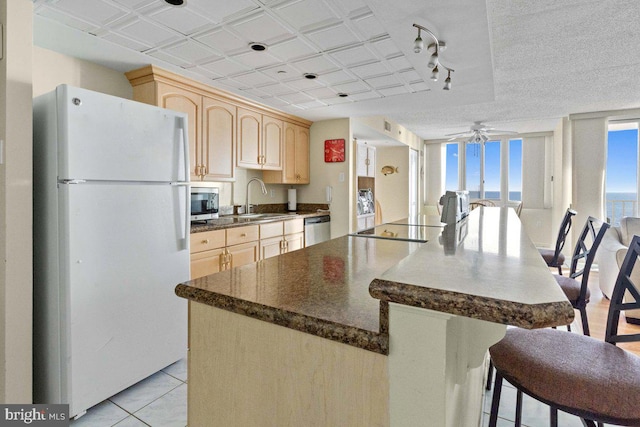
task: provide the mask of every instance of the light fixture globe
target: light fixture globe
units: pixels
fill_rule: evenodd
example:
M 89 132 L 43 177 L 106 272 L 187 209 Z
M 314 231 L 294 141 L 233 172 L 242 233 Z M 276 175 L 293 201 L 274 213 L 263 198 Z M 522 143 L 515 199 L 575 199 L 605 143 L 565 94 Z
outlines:
M 420 53 L 424 48 L 424 42 L 420 36 L 419 34 L 418 36 L 415 40 L 414 45 L 414 52 L 416 53 Z
M 430 68 L 433 68 L 437 66 L 438 62 L 438 54 L 436 51 L 435 53 L 431 55 L 430 59 L 427 65 L 429 69 Z
M 436 81 L 438 80 L 439 74 L 439 70 L 437 64 L 433 69 L 431 75 L 431 80 Z
M 445 80 L 445 84 L 443 88 L 443 90 L 450 90 L 451 88 L 451 79 L 452 78 L 448 77 Z

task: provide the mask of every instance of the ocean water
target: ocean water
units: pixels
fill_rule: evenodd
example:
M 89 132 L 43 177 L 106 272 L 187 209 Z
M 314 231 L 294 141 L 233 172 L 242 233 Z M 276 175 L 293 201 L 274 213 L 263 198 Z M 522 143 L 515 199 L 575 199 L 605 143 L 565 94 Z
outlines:
M 500 200 L 500 191 L 485 191 L 485 199 Z M 521 191 L 513 191 L 509 193 L 509 201 L 521 201 Z M 471 200 L 480 199 L 480 191 L 469 191 L 469 196 Z

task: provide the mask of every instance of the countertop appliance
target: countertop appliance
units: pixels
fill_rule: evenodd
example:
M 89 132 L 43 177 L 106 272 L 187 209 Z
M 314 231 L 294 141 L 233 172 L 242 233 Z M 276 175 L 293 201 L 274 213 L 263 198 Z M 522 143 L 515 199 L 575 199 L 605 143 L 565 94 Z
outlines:
M 219 218 L 219 189 L 215 187 L 202 187 L 192 186 L 190 192 L 190 214 L 191 221 L 205 221 L 211 219 Z
M 350 236 L 373 238 L 408 241 L 422 242 L 423 243 L 439 237 L 443 230 L 441 227 L 421 226 L 405 225 L 388 223 L 354 233 Z
M 37 219 L 34 225 L 34 403 L 68 403 L 70 417 L 81 415 L 89 408 L 185 356 L 187 351 L 187 301 L 174 295 L 174 286 L 189 279 L 189 162 L 186 115 L 152 106 L 69 86 L 61 85 L 54 91 L 34 99 L 34 210 Z
M 331 238 L 330 219 L 330 215 L 321 215 L 323 216 L 309 217 L 304 219 L 305 247 L 306 247 L 332 239 Z
M 448 191 L 441 197 L 439 202 L 442 207 L 441 221 L 448 224 L 451 224 L 461 220 L 469 214 L 469 196 L 468 191 L 461 191 Z

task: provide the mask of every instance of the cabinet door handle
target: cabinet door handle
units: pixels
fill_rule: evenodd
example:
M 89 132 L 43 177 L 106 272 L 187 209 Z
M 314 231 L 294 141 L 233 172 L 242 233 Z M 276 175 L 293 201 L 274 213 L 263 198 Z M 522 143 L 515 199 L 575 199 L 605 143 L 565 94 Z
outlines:
M 243 238 L 247 237 L 246 233 L 243 233 L 239 236 Z
M 207 245 L 205 244 L 209 244 L 209 239 L 203 239 L 201 243 Z

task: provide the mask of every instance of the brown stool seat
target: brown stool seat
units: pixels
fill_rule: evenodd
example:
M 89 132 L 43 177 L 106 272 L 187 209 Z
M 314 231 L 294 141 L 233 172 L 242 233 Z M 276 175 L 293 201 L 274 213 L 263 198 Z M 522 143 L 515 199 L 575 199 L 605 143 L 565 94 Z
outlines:
M 555 267 L 562 266 L 565 261 L 565 255 L 561 253 L 558 253 L 557 257 L 554 261 L 556 251 L 553 249 L 545 249 L 539 248 L 538 250 L 540 254 L 545 261 L 547 265 L 551 267 Z
M 574 306 L 578 300 L 580 296 L 581 289 L 582 283 L 570 277 L 557 275 L 554 275 L 554 277 L 561 288 L 565 294 L 567 298 Z M 589 288 L 586 288 L 585 299 L 584 304 L 588 303 L 590 299 L 590 292 Z
M 583 418 L 600 420 L 604 422 L 625 425 L 640 425 L 640 357 L 608 343 L 573 333 L 548 329 L 528 330 L 514 328 L 507 331 L 505 338 L 490 348 L 491 359 L 495 367 L 505 379 L 536 399 Z

